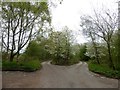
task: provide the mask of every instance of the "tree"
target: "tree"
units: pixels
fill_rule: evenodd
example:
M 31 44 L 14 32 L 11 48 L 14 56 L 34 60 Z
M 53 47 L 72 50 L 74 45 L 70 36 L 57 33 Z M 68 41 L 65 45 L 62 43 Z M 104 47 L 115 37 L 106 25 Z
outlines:
M 28 45 L 24 54 L 26 55 L 26 58 L 24 59 L 39 59 L 41 61 L 47 60 L 48 59 L 49 61 L 50 57 L 50 54 L 47 49 L 46 44 L 47 40 L 42 41 L 40 42 L 36 40 L 33 40 L 29 42 L 29 45 Z
M 63 63 L 64 61 L 65 56 L 64 51 L 65 48 L 64 47 L 65 42 L 64 44 L 64 36 L 62 32 L 56 31 L 58 32 L 52 32 L 50 38 L 52 43 L 50 44 L 52 45 L 51 50 L 50 48 L 52 55 L 53 53 L 53 62 L 57 64 L 65 64 Z
M 53 56 L 53 61 L 55 64 L 59 64 L 63 65 L 67 64 L 66 65 L 70 63 L 71 55 L 71 46 L 72 42 L 71 44 L 72 38 L 71 32 L 66 26 L 65 28 L 64 26 L 63 31 L 56 31 L 52 32 L 49 39 L 51 43 L 49 43 L 49 46 L 48 44 L 50 52 Z
M 117 56 L 118 66 L 120 70 L 120 0 L 118 3 L 118 27 L 117 40 L 117 53 L 118 51 Z
M 93 19 L 93 21 L 97 27 L 95 34 L 100 37 L 106 42 L 107 46 L 108 53 L 110 64 L 109 62 L 109 66 L 113 68 L 115 71 L 115 67 L 112 59 L 111 50 L 111 41 L 114 31 L 115 33 L 116 23 L 117 25 L 116 15 L 114 14 L 111 15 L 110 12 L 106 11 L 105 10 L 105 15 L 107 16 L 103 16 L 99 14 L 98 14 L 95 12 L 96 19 Z
M 98 64 L 100 64 L 99 57 L 99 56 L 98 52 L 99 54 L 97 45 L 96 40 L 97 38 L 94 32 L 95 32 L 95 27 L 91 19 L 90 18 L 85 16 L 86 17 L 81 17 L 82 22 L 81 23 L 82 30 L 84 35 L 86 35 L 88 38 L 89 36 L 92 42 L 95 53 L 95 58 Z
M 117 22 L 116 14 L 114 13 L 111 14 L 108 9 L 106 12 L 105 10 L 103 15 L 98 13 L 97 14 L 95 10 L 94 13 L 95 11 L 95 16 L 94 17 L 90 16 L 88 17 L 90 17 L 89 22 L 90 20 L 93 24 L 95 28 L 93 30 L 94 35 L 95 35 L 102 39 L 106 42 L 108 55 L 109 61 L 109 66 L 114 69 L 115 69 L 115 67 L 112 59 L 111 50 L 111 43 L 113 34 L 115 31 L 116 26 Z
M 115 67 L 118 71 L 120 68 L 120 62 L 118 56 L 119 56 L 118 52 L 119 54 L 119 43 L 118 39 L 119 41 L 118 36 L 118 30 L 113 34 L 111 46 L 112 53 L 112 57 L 114 61 Z
M 26 49 L 25 53 L 28 57 L 26 58 L 30 57 L 31 59 L 31 57 L 39 59 L 38 57 L 40 56 L 40 48 L 39 44 L 35 41 L 31 41 Z
M 7 58 L 11 61 L 13 61 L 14 57 L 17 55 L 18 58 L 20 54 L 20 52 L 28 43 L 28 42 L 32 40 L 32 38 L 37 30 L 34 29 L 37 24 L 38 24 L 42 26 L 44 25 L 39 22 L 43 22 L 45 21 L 50 22 L 50 18 L 49 13 L 48 6 L 47 2 L 39 2 L 35 3 L 27 2 L 3 2 L 2 5 L 2 20 L 3 18 L 2 25 L 2 30 L 3 28 L 2 35 L 2 39 L 4 50 L 11 55 Z
M 86 45 L 81 46 L 83 45 L 80 46 L 79 56 L 81 61 L 84 60 L 82 61 L 87 61 L 85 59 L 86 55 L 85 55 L 87 51 L 87 49 Z
M 66 25 L 63 29 L 64 39 L 65 46 L 64 49 L 65 56 L 64 60 L 65 58 L 65 63 L 69 63 L 69 62 L 71 58 L 71 48 L 73 47 L 71 47 L 73 39 L 73 37 L 71 33 L 73 31 L 69 30 L 69 29 Z

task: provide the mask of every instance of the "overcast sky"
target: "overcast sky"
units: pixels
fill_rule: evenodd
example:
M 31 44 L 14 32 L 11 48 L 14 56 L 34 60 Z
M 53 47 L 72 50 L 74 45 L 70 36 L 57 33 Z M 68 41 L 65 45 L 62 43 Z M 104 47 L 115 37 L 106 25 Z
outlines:
M 56 30 L 61 30 L 62 27 L 67 26 L 72 30 L 73 30 L 76 35 L 77 39 L 76 37 L 78 43 L 82 43 L 86 42 L 86 38 L 82 35 L 82 32 L 78 32 L 80 29 L 80 16 L 87 14 L 92 15 L 93 13 L 93 9 L 96 9 L 98 11 L 102 9 L 108 8 L 109 9 L 114 12 L 115 12 L 116 9 L 117 11 L 117 1 L 119 0 L 63 0 L 62 4 L 57 5 L 57 7 L 52 8 L 52 24 Z

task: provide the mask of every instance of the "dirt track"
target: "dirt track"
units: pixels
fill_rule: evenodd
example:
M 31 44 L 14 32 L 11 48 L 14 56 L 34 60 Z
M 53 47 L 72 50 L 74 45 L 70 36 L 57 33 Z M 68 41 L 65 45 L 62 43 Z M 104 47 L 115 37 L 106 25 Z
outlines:
M 87 65 L 86 63 L 81 63 L 70 66 L 62 66 L 52 65 L 48 62 L 43 62 L 43 67 L 42 69 L 35 72 L 26 72 L 14 71 L 16 72 L 10 71 L 4 71 L 3 74 L 3 88 L 117 88 L 118 86 L 118 80 L 114 79 L 113 79 L 102 77 L 93 73 L 88 70 Z

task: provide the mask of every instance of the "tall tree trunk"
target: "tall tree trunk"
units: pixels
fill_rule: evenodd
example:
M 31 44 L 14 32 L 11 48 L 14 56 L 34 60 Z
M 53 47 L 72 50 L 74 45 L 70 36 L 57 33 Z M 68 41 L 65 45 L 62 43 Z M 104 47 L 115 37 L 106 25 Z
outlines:
M 98 52 L 98 50 L 95 42 L 92 43 L 94 43 L 95 55 L 96 60 L 98 64 L 100 64 Z
M 9 61 L 9 46 L 10 42 L 9 44 L 10 38 L 10 19 L 8 19 L 8 27 L 7 34 L 8 32 L 7 37 L 7 56 L 6 56 Z
M 95 52 L 95 58 L 98 64 L 100 64 L 99 58 L 97 45 L 96 44 L 95 39 L 91 32 L 90 31 L 90 36 L 92 40 L 93 45 Z
M 114 71 L 115 69 L 115 68 L 114 64 L 112 60 L 111 50 L 110 46 L 110 42 L 107 42 L 108 52 L 108 57 L 110 62 L 109 65 Z
M 12 42 L 12 47 L 10 55 L 10 61 L 12 62 L 14 58 L 14 54 L 15 46 L 15 39 L 14 35 L 15 37 L 15 32 L 13 30 Z
M 20 54 L 18 50 L 17 55 L 17 61 L 18 63 L 19 59 Z
M 12 50 L 10 54 L 10 60 L 9 58 L 10 62 L 12 62 L 14 57 L 13 52 Z

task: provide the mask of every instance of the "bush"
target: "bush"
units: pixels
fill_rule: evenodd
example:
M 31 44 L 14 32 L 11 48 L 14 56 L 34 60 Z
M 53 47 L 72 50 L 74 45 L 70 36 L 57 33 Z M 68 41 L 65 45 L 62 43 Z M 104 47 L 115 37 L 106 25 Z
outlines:
M 57 65 L 68 65 L 68 63 L 69 59 L 67 58 L 66 60 L 65 55 L 66 54 L 61 54 L 60 52 L 56 52 L 53 56 L 53 59 L 51 63 Z
M 42 67 L 40 61 L 38 60 L 31 60 L 29 61 L 24 61 L 20 62 L 12 61 L 14 62 L 7 61 L 3 61 L 2 64 L 2 70 L 9 71 L 35 71 L 41 68 Z
M 69 63 L 69 65 L 72 65 L 80 62 L 79 61 L 78 59 L 71 59 Z
M 31 41 L 28 46 L 25 52 L 25 53 L 28 57 L 33 56 L 31 57 L 38 58 L 39 60 L 40 50 L 40 45 L 35 41 Z
M 90 61 L 88 64 L 88 66 L 90 71 L 103 75 L 107 77 L 114 78 L 120 78 L 120 71 L 114 70 L 111 69 L 105 66 L 91 63 Z
M 67 60 L 67 63 L 64 58 L 61 58 L 60 60 L 60 57 L 58 61 L 58 59 L 52 60 L 51 64 L 59 65 L 63 65 L 67 66 L 75 64 L 79 62 L 79 58 L 78 60 L 75 56 L 71 55 L 70 57 L 71 58 Z
M 78 53 L 77 58 L 78 56 L 80 60 L 83 61 L 87 61 L 91 58 L 90 57 L 86 55 L 87 49 L 86 43 L 85 45 L 81 45 L 80 49 Z
M 74 55 L 72 55 L 70 62 L 69 60 L 70 65 L 72 65 L 78 63 L 79 63 L 80 60 L 79 59 L 76 54 Z
M 42 67 L 40 61 L 38 60 L 32 60 L 30 61 L 26 61 L 21 64 L 20 64 L 23 70 L 26 71 L 34 71 L 40 69 Z
M 42 61 L 45 61 L 50 59 L 51 55 L 47 49 L 45 48 L 45 44 L 43 45 L 41 41 L 41 43 L 37 43 L 39 42 L 33 40 L 33 41 L 30 42 L 27 47 L 24 53 L 26 55 L 24 55 L 26 59 L 31 59 L 31 55 L 33 60 L 34 57 L 34 59 L 38 59 Z
M 20 69 L 19 64 L 15 61 L 12 62 L 8 61 L 2 61 L 2 70 L 14 70 L 12 71 L 17 70 L 19 70 Z

